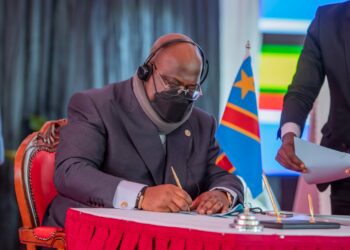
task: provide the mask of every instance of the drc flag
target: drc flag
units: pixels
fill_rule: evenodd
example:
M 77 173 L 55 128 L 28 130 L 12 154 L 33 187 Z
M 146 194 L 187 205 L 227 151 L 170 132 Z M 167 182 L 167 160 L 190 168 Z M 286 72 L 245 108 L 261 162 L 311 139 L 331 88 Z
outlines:
M 251 191 L 254 198 L 262 192 L 262 164 L 258 114 L 257 109 L 257 103 L 252 69 L 251 64 L 251 57 L 249 56 L 243 61 L 232 87 L 224 112 L 222 119 L 216 133 L 216 138 L 223 151 L 218 157 L 216 161 L 217 165 L 242 177 Z

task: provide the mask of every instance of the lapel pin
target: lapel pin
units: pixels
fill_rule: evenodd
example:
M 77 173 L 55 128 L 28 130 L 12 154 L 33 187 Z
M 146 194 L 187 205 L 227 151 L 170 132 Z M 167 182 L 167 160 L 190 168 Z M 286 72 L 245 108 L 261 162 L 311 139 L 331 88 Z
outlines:
M 187 129 L 186 128 L 184 132 L 187 137 L 190 137 L 191 135 L 191 131 Z

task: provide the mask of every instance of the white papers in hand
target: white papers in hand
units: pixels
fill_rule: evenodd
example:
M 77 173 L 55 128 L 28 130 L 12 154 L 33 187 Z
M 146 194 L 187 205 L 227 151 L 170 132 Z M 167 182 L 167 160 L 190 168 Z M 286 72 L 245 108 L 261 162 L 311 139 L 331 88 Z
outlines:
M 310 184 L 316 184 L 329 182 L 350 177 L 345 173 L 345 169 L 350 168 L 350 154 L 349 154 L 331 149 L 303 140 L 299 138 L 295 137 L 294 140 L 295 148 L 295 152 L 299 159 L 304 162 L 305 165 L 309 172 L 302 174 L 306 182 Z

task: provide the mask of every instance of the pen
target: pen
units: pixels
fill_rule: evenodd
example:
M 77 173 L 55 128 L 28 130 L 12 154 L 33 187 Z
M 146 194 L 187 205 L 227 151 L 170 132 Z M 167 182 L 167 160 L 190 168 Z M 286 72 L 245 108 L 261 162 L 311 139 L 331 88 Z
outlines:
M 272 193 L 270 186 L 266 177 L 264 173 L 262 174 L 263 180 L 263 181 L 265 185 L 267 191 L 271 202 L 275 213 L 276 215 L 276 217 L 277 223 L 281 223 L 282 222 L 281 219 L 280 213 L 278 209 L 274 199 Z
M 176 183 L 179 188 L 183 189 L 180 182 L 178 177 L 172 165 L 171 167 L 172 173 L 174 177 Z M 188 206 L 188 212 L 190 212 L 190 208 Z
M 179 188 L 183 189 L 176 173 L 172 165 L 171 167 L 172 173 L 174 177 L 176 183 Z
M 310 223 L 315 223 L 314 213 L 312 199 L 310 193 L 308 193 L 308 201 L 310 213 Z

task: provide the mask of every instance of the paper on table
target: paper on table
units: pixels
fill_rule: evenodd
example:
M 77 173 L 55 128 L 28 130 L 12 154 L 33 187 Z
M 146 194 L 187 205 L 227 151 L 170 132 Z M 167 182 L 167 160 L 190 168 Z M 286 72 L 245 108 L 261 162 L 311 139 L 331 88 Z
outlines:
M 333 222 L 340 223 L 342 225 L 346 226 L 350 226 L 350 216 L 342 215 L 315 215 L 315 216 L 318 221 Z
M 240 213 L 244 211 L 244 207 L 243 205 L 239 203 L 228 211 L 224 213 L 219 213 L 213 214 L 210 216 L 219 217 L 225 217 L 223 218 L 229 217 L 236 216 Z
M 242 212 L 243 212 L 244 208 L 242 204 L 238 204 L 232 208 L 228 211 L 224 213 L 217 213 L 209 215 L 206 216 L 218 217 L 222 217 L 225 218 L 235 216 Z M 199 215 L 199 214 L 194 210 L 190 212 L 186 211 L 180 211 L 180 213 L 184 214 Z
M 350 177 L 345 172 L 346 169 L 350 167 L 350 154 L 338 151 L 321 146 L 295 137 L 294 139 L 295 147 L 295 152 L 298 157 L 303 161 L 309 172 L 302 174 L 306 182 L 310 184 L 316 184 L 329 182 Z

